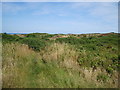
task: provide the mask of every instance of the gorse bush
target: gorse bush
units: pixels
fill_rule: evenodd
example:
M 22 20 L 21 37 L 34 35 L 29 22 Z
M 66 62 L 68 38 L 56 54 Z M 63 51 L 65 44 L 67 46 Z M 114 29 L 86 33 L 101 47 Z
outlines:
M 112 70 L 117 70 L 118 64 L 118 54 L 117 56 L 118 52 L 118 36 L 116 35 L 107 35 L 109 36 L 98 37 L 100 38 L 94 37 L 87 37 L 77 38 L 73 37 L 65 38 L 60 38 L 56 39 L 56 42 L 64 43 L 68 43 L 68 44 L 72 45 L 78 49 L 79 51 L 80 52 L 78 61 L 80 65 L 86 66 L 89 67 L 99 67 L 97 66 L 103 67 L 110 73 L 112 73 Z M 108 67 L 110 68 L 112 69 L 108 69 Z
M 43 48 L 45 47 L 46 43 L 44 41 L 34 38 L 25 38 L 27 39 L 23 39 L 21 42 L 28 45 L 28 46 L 34 50 L 38 51 Z
M 4 42 L 8 43 L 12 42 L 16 42 L 20 39 L 22 39 L 18 36 L 14 35 L 15 36 L 11 35 L 5 33 L 3 34 L 2 35 L 3 44 Z
M 36 51 L 38 51 L 43 48 L 45 47 L 46 43 L 47 40 L 48 42 L 48 39 L 40 39 L 34 34 L 29 34 L 25 36 L 27 37 L 20 37 L 16 35 L 3 34 L 2 36 L 3 42 L 3 43 L 7 43 L 16 42 L 28 45 L 29 47 L 30 48 L 31 48 Z

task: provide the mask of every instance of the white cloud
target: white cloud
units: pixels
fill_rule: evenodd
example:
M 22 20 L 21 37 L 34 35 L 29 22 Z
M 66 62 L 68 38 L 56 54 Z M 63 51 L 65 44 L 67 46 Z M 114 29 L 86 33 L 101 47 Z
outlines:
M 80 32 L 81 31 L 83 31 L 85 34 L 87 32 L 88 34 L 88 31 L 92 33 L 93 31 L 93 33 L 98 32 L 107 32 L 105 31 L 113 32 L 111 31 L 117 32 L 118 30 L 117 26 L 115 27 L 114 28 L 111 24 L 111 26 L 106 24 L 101 24 L 103 23 L 89 21 L 88 22 L 82 21 L 84 22 L 68 21 L 70 22 L 66 22 L 63 24 L 71 26 L 72 28 L 73 26 L 73 30 L 76 30 Z
M 51 12 L 47 10 L 42 10 L 44 11 L 37 11 L 33 12 L 33 15 L 44 15 L 52 13 Z
M 91 7 L 91 4 L 86 2 L 75 2 L 77 3 L 72 3 L 71 6 L 71 8 L 75 8 L 74 9 L 82 7 L 83 8 L 87 8 Z
M 104 19 L 104 21 L 110 22 L 114 22 L 114 20 L 117 24 L 118 14 L 118 9 L 117 5 L 115 5 L 112 3 L 100 3 L 96 4 L 97 5 L 93 8 L 88 10 L 89 14 L 94 17 L 101 17 L 99 18 Z M 116 2 L 116 4 L 117 4 L 117 3 Z
M 35 2 L 29 3 L 31 2 L 26 2 L 23 4 L 17 4 L 13 2 L 14 3 L 4 3 L 6 2 L 2 3 L 3 12 L 5 13 L 16 14 L 20 12 L 18 11 L 32 10 L 37 10 L 38 8 L 39 6 L 39 8 L 42 7 L 42 2 L 40 3 Z
M 92 9 L 92 13 L 91 14 L 95 15 L 106 16 L 104 15 L 116 14 L 117 8 L 118 10 L 117 5 L 116 6 L 112 4 L 114 3 L 99 3 L 95 6 L 96 7 Z
M 60 13 L 56 15 L 60 16 L 67 16 L 67 14 L 62 13 Z
M 7 13 L 5 12 L 9 13 L 12 12 L 14 14 L 18 12 L 26 9 L 25 7 L 22 7 L 12 3 L 4 3 L 2 4 L 3 12 Z
M 39 7 L 31 14 L 36 15 L 48 15 L 49 14 L 59 16 L 67 16 L 69 11 L 67 11 L 67 7 L 68 9 L 67 4 L 65 6 L 61 4 L 56 4 L 58 5 L 54 4 L 54 6 L 52 3 L 52 5 L 49 3 L 44 3 L 46 4 L 42 4 L 44 5 L 40 7 L 42 8 Z M 70 7 L 69 6 L 69 8 L 70 8 Z

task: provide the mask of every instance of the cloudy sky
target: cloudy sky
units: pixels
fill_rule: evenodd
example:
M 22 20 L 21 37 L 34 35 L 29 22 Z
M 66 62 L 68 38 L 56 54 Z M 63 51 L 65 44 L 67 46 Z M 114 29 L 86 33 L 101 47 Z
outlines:
M 33 32 L 48 33 L 99 33 L 114 32 L 118 32 L 118 3 L 116 2 L 3 2 L 2 5 L 2 32 L 13 33 L 29 33 Z

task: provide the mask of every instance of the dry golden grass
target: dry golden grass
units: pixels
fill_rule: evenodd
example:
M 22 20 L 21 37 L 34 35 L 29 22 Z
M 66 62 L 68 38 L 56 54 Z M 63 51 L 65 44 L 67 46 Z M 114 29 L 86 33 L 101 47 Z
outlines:
M 2 74 L 3 78 L 3 87 L 24 87 L 25 79 L 27 82 L 27 77 L 28 77 L 27 75 L 29 71 L 28 68 L 29 70 L 28 66 L 31 65 L 33 57 L 34 58 L 39 58 L 39 57 L 33 50 L 29 49 L 27 45 L 24 45 L 16 43 L 14 44 L 5 44 L 3 47 L 3 62 L 2 66 L 3 65 L 2 69 L 3 75 Z M 22 84 L 23 86 L 20 85 Z
M 44 51 L 41 52 L 41 53 L 43 60 L 47 61 L 45 62 L 49 62 L 53 61 L 57 62 L 62 66 L 68 68 L 74 68 L 79 66 L 77 61 L 79 53 L 77 52 L 75 48 L 69 45 L 64 43 L 63 44 L 57 43 L 53 43 L 55 44 L 51 44 L 51 45 L 46 47 Z

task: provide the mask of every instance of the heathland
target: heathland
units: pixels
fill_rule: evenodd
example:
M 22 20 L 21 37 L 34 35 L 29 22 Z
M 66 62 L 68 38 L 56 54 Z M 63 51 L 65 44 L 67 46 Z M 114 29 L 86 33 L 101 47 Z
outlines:
M 118 70 L 119 64 L 120 54 L 118 51 L 118 47 L 119 37 L 118 33 L 110 33 L 102 34 L 98 33 L 88 34 L 53 34 L 41 33 L 19 34 L 14 34 L 12 35 L 4 33 L 0 35 L 2 35 L 2 72 L 3 88 L 117 88 L 118 86 Z

